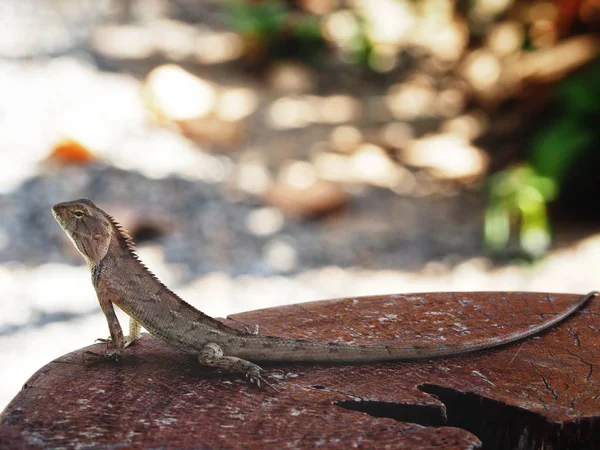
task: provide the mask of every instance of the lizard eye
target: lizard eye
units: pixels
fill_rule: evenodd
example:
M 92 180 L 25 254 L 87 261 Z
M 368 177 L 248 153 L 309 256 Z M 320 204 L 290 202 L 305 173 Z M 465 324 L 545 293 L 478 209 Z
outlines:
M 81 210 L 74 210 L 73 213 L 77 218 L 79 218 L 83 217 L 84 214 L 83 213 Z

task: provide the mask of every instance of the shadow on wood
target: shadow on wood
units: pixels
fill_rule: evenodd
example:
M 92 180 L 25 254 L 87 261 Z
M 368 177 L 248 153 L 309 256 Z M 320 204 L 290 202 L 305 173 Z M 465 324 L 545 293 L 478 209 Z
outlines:
M 260 390 L 239 377 L 200 366 L 196 360 L 147 335 L 127 350 L 122 361 L 85 366 L 82 355 L 85 350 L 102 351 L 102 343 L 72 352 L 48 364 L 31 377 L 1 415 L 0 447 L 108 446 L 113 447 L 241 448 L 328 447 L 427 448 L 462 449 L 483 448 L 600 448 L 600 405 L 598 377 L 595 372 L 600 356 L 595 349 L 600 343 L 596 319 L 600 311 L 597 299 L 592 299 L 581 311 L 542 334 L 501 348 L 466 355 L 411 362 L 341 365 L 289 364 L 265 367 L 267 380 L 277 385 L 278 392 Z M 487 293 L 439 293 L 373 296 L 306 303 L 237 314 L 224 321 L 235 328 L 261 326 L 259 333 L 358 344 L 413 342 L 423 346 L 504 335 L 549 320 L 581 299 L 580 295 L 564 294 L 491 292 Z

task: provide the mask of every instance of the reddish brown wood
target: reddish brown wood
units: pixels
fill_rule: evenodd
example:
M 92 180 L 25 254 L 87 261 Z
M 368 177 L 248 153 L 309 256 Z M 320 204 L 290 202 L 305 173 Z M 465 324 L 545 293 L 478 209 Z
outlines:
M 382 448 L 479 448 L 481 439 L 487 448 L 600 448 L 600 403 L 595 346 L 600 345 L 596 320 L 600 310 L 595 298 L 571 318 L 538 337 L 490 351 L 435 360 L 357 365 L 285 365 L 264 367 L 283 371 L 277 392 L 259 390 L 238 377 L 200 366 L 195 360 L 146 335 L 130 349 L 122 362 L 85 366 L 82 362 L 82 349 L 59 358 L 38 371 L 1 415 L 0 447 L 123 446 L 199 448 L 273 448 L 325 446 L 329 448 L 373 447 Z M 569 307 L 579 298 L 578 294 L 496 293 L 440 293 L 380 296 L 323 301 L 256 311 L 232 316 L 226 322 L 237 327 L 260 324 L 260 333 L 357 343 L 411 341 L 422 345 L 503 334 L 534 325 Z M 277 384 L 274 370 L 266 376 Z M 101 344 L 87 348 L 101 350 Z

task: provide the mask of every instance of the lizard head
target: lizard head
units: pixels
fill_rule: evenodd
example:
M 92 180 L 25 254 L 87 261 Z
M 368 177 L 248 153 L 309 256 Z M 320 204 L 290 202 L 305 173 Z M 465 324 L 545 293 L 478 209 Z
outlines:
M 96 206 L 94 202 L 85 198 L 56 204 L 52 208 L 52 213 L 57 221 L 74 244 L 78 250 L 85 258 L 88 264 L 96 264 L 102 260 L 108 251 L 109 247 L 115 233 L 114 225 L 110 217 L 106 213 Z

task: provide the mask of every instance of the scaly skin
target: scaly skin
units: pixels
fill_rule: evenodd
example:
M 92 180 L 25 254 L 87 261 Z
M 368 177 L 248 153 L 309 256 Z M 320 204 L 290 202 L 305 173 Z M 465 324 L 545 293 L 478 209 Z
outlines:
M 261 377 L 261 368 L 251 361 L 370 362 L 388 360 L 408 360 L 458 354 L 499 346 L 533 335 L 566 318 L 596 293 L 587 294 L 576 304 L 553 319 L 526 330 L 498 337 L 424 348 L 412 345 L 386 346 L 368 346 L 321 342 L 260 335 L 238 331 L 204 314 L 184 301 L 159 281 L 136 256 L 132 240 L 116 221 L 87 198 L 54 205 L 52 209 L 55 218 L 87 261 L 100 305 L 106 317 L 111 335 L 112 348 L 102 356 L 117 359 L 124 348 L 139 338 L 140 325 L 170 345 L 197 356 L 201 363 L 230 371 L 243 372 L 252 382 L 269 384 Z M 130 335 L 126 339 L 113 309 L 113 303 L 130 316 Z

